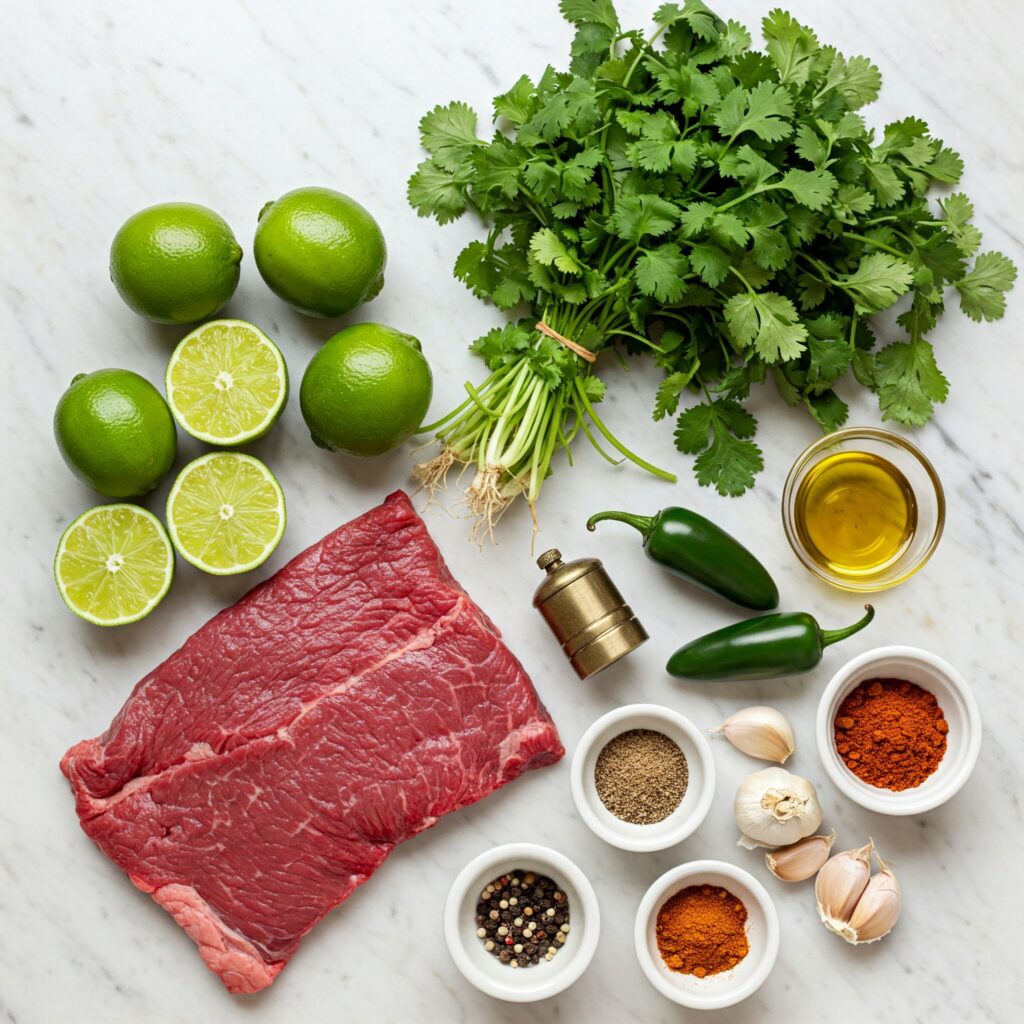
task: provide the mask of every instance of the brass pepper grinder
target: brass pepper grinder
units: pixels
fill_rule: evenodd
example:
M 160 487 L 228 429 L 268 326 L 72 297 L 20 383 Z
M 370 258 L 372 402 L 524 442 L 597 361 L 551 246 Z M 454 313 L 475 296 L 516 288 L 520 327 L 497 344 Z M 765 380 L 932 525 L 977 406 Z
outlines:
M 555 548 L 543 553 L 537 560 L 538 566 L 548 574 L 535 593 L 533 602 L 548 624 L 579 677 L 584 679 L 597 673 L 641 645 L 650 637 L 621 595 L 598 559 L 586 558 L 563 563 L 561 553 Z

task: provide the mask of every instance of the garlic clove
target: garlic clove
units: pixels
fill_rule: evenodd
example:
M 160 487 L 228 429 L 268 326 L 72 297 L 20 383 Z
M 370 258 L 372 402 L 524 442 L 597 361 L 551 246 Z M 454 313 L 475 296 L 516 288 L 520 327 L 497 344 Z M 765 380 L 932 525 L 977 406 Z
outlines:
M 849 919 L 848 927 L 855 937 L 847 940 L 855 944 L 874 942 L 888 934 L 900 916 L 901 908 L 901 890 L 895 875 L 879 856 L 880 871 L 871 877 Z
M 829 836 L 819 835 L 809 836 L 786 847 L 766 852 L 765 859 L 769 871 L 782 881 L 797 882 L 805 880 L 815 875 L 827 861 L 831 848 L 835 841 L 836 833 L 833 829 Z
M 787 718 L 774 708 L 763 706 L 752 706 L 736 712 L 715 729 L 710 731 L 714 734 L 723 734 L 733 746 L 750 756 L 783 764 L 795 751 L 795 734 Z
M 818 873 L 815 885 L 815 891 L 819 916 L 826 926 L 849 941 L 855 938 L 849 926 L 851 916 L 870 879 L 870 860 L 874 846 L 871 839 L 863 848 L 842 852 L 827 860 Z

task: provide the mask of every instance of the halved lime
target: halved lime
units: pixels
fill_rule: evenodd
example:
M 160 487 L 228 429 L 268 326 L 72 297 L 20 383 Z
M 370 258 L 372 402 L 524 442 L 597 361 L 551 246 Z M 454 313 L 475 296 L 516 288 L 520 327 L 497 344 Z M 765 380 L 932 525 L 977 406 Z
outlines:
M 54 563 L 55 580 L 63 600 L 75 614 L 98 626 L 115 626 L 134 622 L 148 615 L 164 597 L 173 579 L 174 555 L 166 530 L 152 513 L 134 504 L 118 503 L 97 506 L 83 513 L 66 528 L 60 539 Z
M 169 406 L 176 420 L 187 433 L 209 444 L 232 446 L 252 441 L 266 434 L 281 413 L 288 396 L 288 379 L 286 363 L 278 347 L 256 326 L 240 320 L 223 319 L 206 323 L 190 333 L 179 343 L 172 355 L 164 378 Z
M 255 457 L 239 453 L 215 452 L 197 458 L 182 469 L 171 489 L 167 504 L 167 520 L 171 538 L 181 556 L 196 567 L 215 575 L 232 575 L 256 568 L 268 558 L 280 541 L 286 525 L 285 499 L 280 485 L 267 467 Z

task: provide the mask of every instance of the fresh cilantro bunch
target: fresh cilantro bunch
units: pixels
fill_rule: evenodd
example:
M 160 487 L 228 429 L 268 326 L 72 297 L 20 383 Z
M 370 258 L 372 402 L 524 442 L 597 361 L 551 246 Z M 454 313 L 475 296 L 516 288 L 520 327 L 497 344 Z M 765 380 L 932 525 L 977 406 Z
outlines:
M 536 82 L 525 75 L 494 101 L 495 132 L 480 139 L 476 114 L 462 102 L 435 108 L 421 122 L 422 143 L 430 154 L 409 181 L 409 200 L 419 213 L 447 223 L 471 209 L 483 218 L 487 234 L 463 249 L 454 272 L 476 295 L 523 317 L 474 343 L 493 373 L 488 382 L 438 425 L 446 448 L 426 473 L 432 483 L 442 462 L 475 462 L 482 473 L 494 466 L 496 489 L 506 502 L 521 489 L 534 501 L 555 449 L 592 424 L 614 449 L 653 470 L 618 443 L 592 410 L 604 389 L 579 357 L 533 328 L 538 319 L 595 353 L 607 348 L 651 356 L 666 374 L 655 398 L 654 419 L 677 415 L 676 444 L 696 457 L 696 478 L 726 495 L 750 488 L 764 461 L 753 439 L 757 422 L 742 406 L 752 386 L 771 378 L 786 403 L 805 407 L 826 432 L 841 426 L 849 411 L 833 386 L 849 374 L 877 395 L 883 418 L 914 426 L 925 423 L 949 391 L 928 337 L 953 294 L 973 321 L 999 319 L 1017 270 L 1001 252 L 983 252 L 969 199 L 955 191 L 930 204 L 928 189 L 958 182 L 963 162 L 915 116 L 887 125 L 878 138 L 859 112 L 878 96 L 882 76 L 867 57 L 845 57 L 781 9 L 763 19 L 764 52 L 754 50 L 745 27 L 718 17 L 700 0 L 660 6 L 652 35 L 622 28 L 611 0 L 560 0 L 560 11 L 576 28 L 567 72 L 548 67 Z M 905 336 L 879 348 L 869 319 L 907 296 L 897 320 Z

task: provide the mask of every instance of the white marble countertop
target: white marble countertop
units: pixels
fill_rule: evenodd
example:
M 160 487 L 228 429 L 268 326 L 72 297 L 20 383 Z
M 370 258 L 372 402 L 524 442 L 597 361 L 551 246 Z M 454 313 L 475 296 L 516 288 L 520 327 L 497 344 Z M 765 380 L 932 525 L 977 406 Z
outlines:
M 678 642 L 730 620 L 730 609 L 696 594 L 647 563 L 625 529 L 586 534 L 583 514 L 607 503 L 643 511 L 674 503 L 696 507 L 748 541 L 777 575 L 786 607 L 811 609 L 832 626 L 852 620 L 861 601 L 818 585 L 790 555 L 779 523 L 778 498 L 789 463 L 817 428 L 767 393 L 754 398 L 767 465 L 754 492 L 730 501 L 697 488 L 665 425 L 649 421 L 654 377 L 641 370 L 614 382 L 602 414 L 635 449 L 680 471 L 675 488 L 602 462 L 585 447 L 544 486 L 541 544 L 601 557 L 654 638 L 641 651 L 587 685 L 576 681 L 529 602 L 536 581 L 524 508 L 507 517 L 498 547 L 480 552 L 466 541 L 467 523 L 433 508 L 427 521 L 457 576 L 497 620 L 548 703 L 570 752 L 586 726 L 603 711 L 633 700 L 664 702 L 709 728 L 740 705 L 771 701 L 793 718 L 800 744 L 791 768 L 814 778 L 842 849 L 872 837 L 900 872 L 906 907 L 895 933 L 877 946 L 850 948 L 818 924 L 810 886 L 784 886 L 768 877 L 760 857 L 736 848 L 730 801 L 738 778 L 759 765 L 717 742 L 718 795 L 704 827 L 681 846 L 655 855 L 627 855 L 599 842 L 573 813 L 566 760 L 453 817 L 399 849 L 374 879 L 315 930 L 272 990 L 252 998 L 230 998 L 168 915 L 132 886 L 80 832 L 57 760 L 69 745 L 104 728 L 136 680 L 216 611 L 310 543 L 408 481 L 408 451 L 359 465 L 311 446 L 294 398 L 274 433 L 252 449 L 277 472 L 289 496 L 289 529 L 275 557 L 250 578 L 211 579 L 183 564 L 166 603 L 144 623 L 108 633 L 79 622 L 64 610 L 51 580 L 51 557 L 62 527 L 97 498 L 67 473 L 50 438 L 52 407 L 73 374 L 115 364 L 159 380 L 178 329 L 152 327 L 124 308 L 107 279 L 107 247 L 118 225 L 137 208 L 174 198 L 208 204 L 228 219 L 246 250 L 241 284 L 226 313 L 259 322 L 283 347 L 296 382 L 317 344 L 340 326 L 295 315 L 262 285 L 250 255 L 260 205 L 295 186 L 324 183 L 359 197 L 379 218 L 391 249 L 384 293 L 352 318 L 383 320 L 420 337 L 435 370 L 435 412 L 449 408 L 481 368 L 464 346 L 498 318 L 453 280 L 449 267 L 472 225 L 437 228 L 405 205 L 405 179 L 419 158 L 415 122 L 430 106 L 459 96 L 485 112 L 492 96 L 524 71 L 563 61 L 571 37 L 552 0 L 341 3 L 185 2 L 155 5 L 4 1 L 2 259 L 4 526 L 2 893 L 0 1018 L 13 1024 L 334 1021 L 674 1021 L 693 1017 L 665 1000 L 645 982 L 632 951 L 632 921 L 641 893 L 658 874 L 684 860 L 714 856 L 748 867 L 768 884 L 780 912 L 783 945 L 775 972 L 755 997 L 715 1018 L 732 1022 L 1009 1021 L 1024 1003 L 1018 953 L 1024 898 L 1021 871 L 1021 672 L 1024 554 L 1019 419 L 1024 294 L 1019 284 L 1004 322 L 978 327 L 954 312 L 932 337 L 953 391 L 933 424 L 915 434 L 948 488 L 948 532 L 929 567 L 906 585 L 877 597 L 878 620 L 803 679 L 699 688 L 669 680 L 661 666 Z M 791 0 L 786 6 L 844 51 L 871 55 L 886 76 L 881 101 L 868 111 L 873 124 L 915 113 L 967 159 L 964 188 L 976 203 L 987 244 L 1019 259 L 1024 228 L 1020 195 L 1023 5 L 1007 0 L 967 8 L 952 0 L 864 0 L 854 5 Z M 825 778 L 812 741 L 816 696 L 844 659 L 887 642 L 920 645 L 951 659 L 973 683 L 985 722 L 985 742 L 975 776 L 948 806 L 914 819 L 882 818 L 843 800 Z M 441 940 L 441 910 L 448 885 L 464 862 L 493 843 L 537 840 L 569 853 L 592 879 L 601 904 L 604 928 L 593 966 L 569 992 L 530 1007 L 492 1002 L 457 974 Z M 753 26 L 771 5 L 765 0 L 721 0 L 720 10 Z M 625 22 L 645 25 L 654 0 L 621 2 Z M 878 423 L 877 408 L 857 393 L 850 422 Z M 146 503 L 160 510 L 166 486 Z

